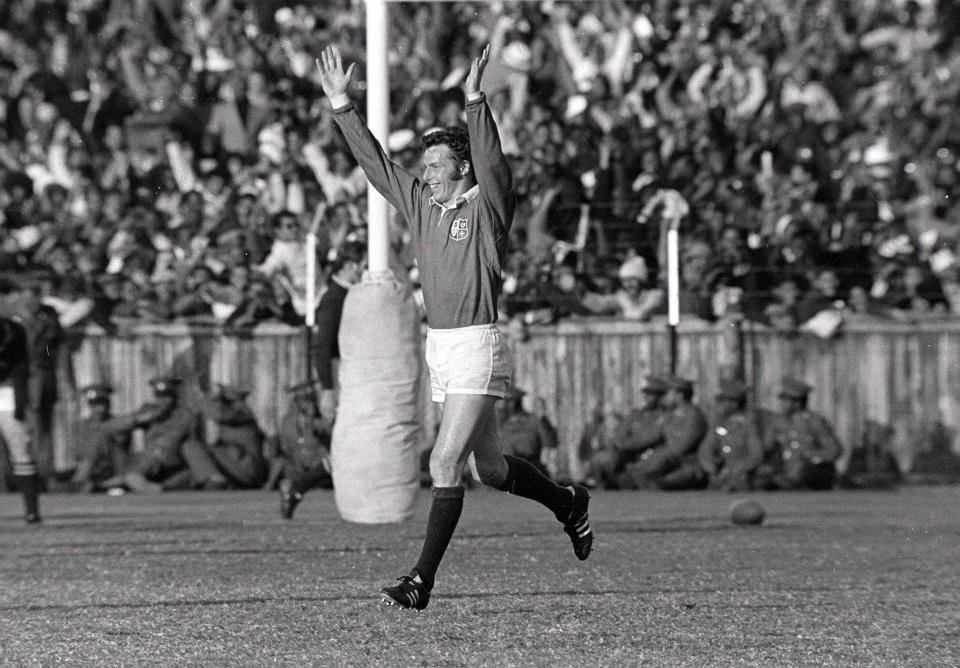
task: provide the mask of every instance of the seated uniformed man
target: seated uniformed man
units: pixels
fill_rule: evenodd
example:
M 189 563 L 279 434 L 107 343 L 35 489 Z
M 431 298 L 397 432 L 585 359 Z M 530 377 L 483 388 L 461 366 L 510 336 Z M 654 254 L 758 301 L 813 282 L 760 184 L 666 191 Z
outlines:
M 545 449 L 555 447 L 555 441 L 546 430 L 543 422 L 536 416 L 526 411 L 523 406 L 523 398 L 526 393 L 522 389 L 510 386 L 505 399 L 498 403 L 496 408 L 502 452 L 526 460 L 541 470 L 546 475 L 550 475 L 541 461 L 541 455 Z
M 594 453 L 591 459 L 591 477 L 600 485 L 608 489 L 614 489 L 631 486 L 631 481 L 622 479 L 626 466 L 639 460 L 655 446 L 663 442 L 663 432 L 664 412 L 661 408 L 660 401 L 667 389 L 666 381 L 661 376 L 648 376 L 644 385 L 641 389 L 641 405 L 633 408 L 621 422 L 616 435 L 612 442 L 602 444 Z
M 708 480 L 709 487 L 729 491 L 744 491 L 750 489 L 750 477 L 763 458 L 763 449 L 754 412 L 746 408 L 747 388 L 740 380 L 721 381 L 716 397 L 716 413 L 712 427 L 698 448 L 698 461 Z
M 73 489 L 86 492 L 101 491 L 105 489 L 104 483 L 125 471 L 130 445 L 129 431 L 117 430 L 117 424 L 111 414 L 111 395 L 114 391 L 109 385 L 95 384 L 80 389 L 80 393 L 89 406 L 89 416 L 78 421 L 75 427 L 77 465 L 70 482 Z
M 701 470 L 696 457 L 697 449 L 707 430 L 707 421 L 702 411 L 692 403 L 693 391 L 693 382 L 673 375 L 664 376 L 667 389 L 660 402 L 665 411 L 663 426 L 663 443 L 651 449 L 646 457 L 626 467 L 627 483 L 640 489 L 657 488 L 666 490 L 699 489 L 705 486 L 706 478 Z
M 827 420 L 822 416 L 808 409 L 807 402 L 811 387 L 796 379 L 785 378 L 779 396 L 782 413 L 773 419 L 764 437 L 765 460 L 756 473 L 754 485 L 760 489 L 799 489 L 826 490 L 833 486 L 836 475 L 835 462 L 842 453 L 842 447 Z
M 155 395 L 155 402 L 145 404 L 132 415 L 115 418 L 116 430 L 129 432 L 138 428 L 144 429 L 144 450 L 134 455 L 119 483 L 132 491 L 159 492 L 164 490 L 190 488 L 223 489 L 229 484 L 197 437 L 198 415 L 194 410 L 179 401 L 178 388 L 182 380 L 176 377 L 162 376 L 149 380 Z M 111 479 L 103 484 L 112 486 L 117 482 Z
M 203 398 L 200 411 L 204 417 L 216 424 L 217 438 L 207 444 L 207 451 L 232 487 L 244 489 L 259 487 L 266 481 L 268 467 L 263 455 L 263 434 L 251 409 L 245 400 L 249 393 L 245 390 L 219 382 L 213 396 Z
M 584 463 L 586 470 L 582 484 L 590 489 L 602 486 L 609 489 L 618 487 L 608 473 L 614 470 L 620 458 L 618 447 L 619 439 L 623 429 L 624 418 L 610 403 L 595 406 L 591 417 L 585 424 L 579 440 L 577 455 L 580 462 Z
M 280 482 L 280 500 L 281 516 L 290 519 L 306 491 L 316 488 L 330 489 L 333 485 L 330 455 L 331 426 L 319 412 L 313 385 L 307 381 L 287 389 L 295 396 L 293 406 L 283 417 L 277 437 L 277 450 L 284 463 L 283 477 Z

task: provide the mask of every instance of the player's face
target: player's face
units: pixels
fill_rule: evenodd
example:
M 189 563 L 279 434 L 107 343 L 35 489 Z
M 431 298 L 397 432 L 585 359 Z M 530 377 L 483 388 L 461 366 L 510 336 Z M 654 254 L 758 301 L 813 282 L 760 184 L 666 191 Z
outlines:
M 468 190 L 471 184 L 464 178 L 469 168 L 469 164 L 458 162 L 446 144 L 428 147 L 423 153 L 422 162 L 424 170 L 422 179 L 430 186 L 433 197 L 437 201 L 443 203 L 447 202 L 462 194 Z

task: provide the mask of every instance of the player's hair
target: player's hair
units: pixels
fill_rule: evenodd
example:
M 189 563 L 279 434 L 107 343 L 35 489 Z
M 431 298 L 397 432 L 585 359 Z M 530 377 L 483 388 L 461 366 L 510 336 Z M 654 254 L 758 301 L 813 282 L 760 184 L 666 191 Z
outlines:
M 449 126 L 430 130 L 421 137 L 421 149 L 425 150 L 433 146 L 446 145 L 458 162 L 472 162 L 469 135 L 465 128 L 458 126 Z

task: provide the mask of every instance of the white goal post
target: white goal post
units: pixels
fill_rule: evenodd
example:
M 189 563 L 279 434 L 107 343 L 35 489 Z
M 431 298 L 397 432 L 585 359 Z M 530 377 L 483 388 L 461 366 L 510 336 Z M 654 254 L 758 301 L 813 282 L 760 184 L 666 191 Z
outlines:
M 390 114 L 388 59 L 389 39 L 389 22 L 387 4 L 431 2 L 463 2 L 463 0 L 363 0 L 366 6 L 366 24 L 365 28 L 367 68 L 367 119 L 368 127 L 383 146 L 387 146 Z M 388 272 L 389 260 L 389 247 L 387 222 L 388 206 L 382 196 L 368 185 L 368 265 L 371 272 Z M 492 4 L 496 0 L 480 0 Z M 524 2 L 541 0 L 518 0 Z

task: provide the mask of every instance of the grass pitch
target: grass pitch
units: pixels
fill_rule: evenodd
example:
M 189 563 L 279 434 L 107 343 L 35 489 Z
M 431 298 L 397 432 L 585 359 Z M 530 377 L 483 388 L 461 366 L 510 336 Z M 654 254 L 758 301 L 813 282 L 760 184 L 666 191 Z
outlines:
M 728 521 L 730 504 L 743 496 L 711 493 L 594 492 L 590 515 L 597 536 L 590 560 L 578 563 L 560 525 L 538 504 L 490 490 L 468 490 L 463 518 L 440 571 L 429 609 L 419 614 L 380 604 L 377 589 L 405 572 L 417 558 L 430 496 L 421 492 L 416 519 L 404 525 L 365 526 L 340 521 L 331 492 L 310 492 L 292 522 L 280 519 L 275 492 L 214 492 L 118 497 L 49 494 L 41 499 L 45 522 L 40 528 L 22 525 L 18 497 L 0 494 L 0 662 L 4 665 L 251 665 L 609 666 L 846 665 L 907 666 L 960 665 L 960 487 L 908 488 L 897 491 L 748 495 L 764 505 L 768 516 L 761 527 L 734 527 Z

